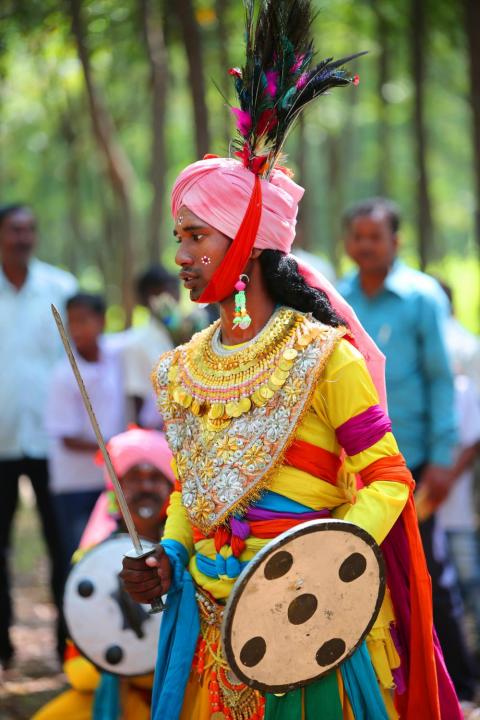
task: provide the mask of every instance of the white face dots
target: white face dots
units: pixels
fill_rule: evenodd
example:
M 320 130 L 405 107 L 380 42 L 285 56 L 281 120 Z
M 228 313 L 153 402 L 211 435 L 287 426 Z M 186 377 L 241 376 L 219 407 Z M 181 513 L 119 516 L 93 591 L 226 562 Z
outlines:
M 210 257 L 206 255 L 203 255 L 201 259 L 201 263 L 205 265 L 210 265 L 212 261 Z

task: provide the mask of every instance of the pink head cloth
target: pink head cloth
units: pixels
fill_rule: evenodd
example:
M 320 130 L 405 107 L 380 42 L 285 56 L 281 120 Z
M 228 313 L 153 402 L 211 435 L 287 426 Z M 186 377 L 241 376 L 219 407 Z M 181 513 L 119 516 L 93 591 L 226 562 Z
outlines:
M 171 465 L 172 455 L 164 435 L 158 431 L 141 429 L 136 427 L 111 438 L 107 445 L 114 469 L 119 479 L 130 469 L 137 464 L 148 463 L 159 469 L 162 473 L 173 485 L 174 481 L 174 475 Z M 109 500 L 108 492 L 114 490 L 111 481 L 105 468 L 105 483 L 106 489 L 98 499 L 80 541 L 80 548 L 88 548 L 100 542 L 110 535 L 117 527 L 116 519 L 108 511 Z M 103 462 L 100 454 L 99 463 Z
M 201 219 L 230 238 L 234 238 L 245 214 L 252 193 L 254 182 L 254 174 L 235 159 L 211 157 L 187 166 L 176 179 L 172 192 L 171 201 L 172 216 L 176 218 L 180 207 L 186 206 Z M 289 254 L 294 240 L 298 204 L 305 190 L 298 185 L 282 170 L 274 169 L 269 180 L 262 180 L 262 213 L 258 234 L 253 247 L 260 249 L 273 249 Z M 337 312 L 348 324 L 353 342 L 364 357 L 370 374 L 377 390 L 381 406 L 386 410 L 385 371 L 385 357 L 364 329 L 352 308 L 325 277 L 308 265 L 295 257 L 300 272 L 310 286 L 324 291 Z
M 108 451 L 115 471 L 118 477 L 122 477 L 129 469 L 138 464 L 148 463 L 159 469 L 165 477 L 173 483 L 174 475 L 171 465 L 172 455 L 165 437 L 161 432 L 154 430 L 148 430 L 137 427 L 132 428 L 111 438 L 107 444 Z M 114 489 L 105 467 L 104 474 L 107 491 Z M 99 463 L 103 465 L 103 457 L 99 454 Z
M 252 193 L 255 176 L 237 160 L 226 158 L 209 158 L 194 163 L 186 167 L 177 178 L 172 191 L 171 202 L 172 215 L 175 219 L 180 208 L 184 205 L 204 221 L 230 238 L 234 238 L 246 212 Z M 274 248 L 288 253 L 294 240 L 298 204 L 305 190 L 298 185 L 283 171 L 275 169 L 269 180 L 261 180 L 262 198 L 262 214 L 255 247 L 261 249 Z
M 332 306 L 348 325 L 353 343 L 363 356 L 379 397 L 379 402 L 382 408 L 387 412 L 387 406 L 385 376 L 385 357 L 376 344 L 363 327 L 353 309 L 334 287 L 321 273 L 292 255 L 298 265 L 299 271 L 309 286 L 319 289 L 325 292 Z

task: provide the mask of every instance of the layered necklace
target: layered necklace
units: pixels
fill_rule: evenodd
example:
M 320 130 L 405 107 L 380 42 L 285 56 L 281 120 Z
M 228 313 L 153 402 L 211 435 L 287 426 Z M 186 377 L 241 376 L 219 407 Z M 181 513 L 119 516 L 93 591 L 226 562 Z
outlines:
M 237 418 L 251 409 L 253 405 L 260 407 L 264 405 L 283 387 L 298 356 L 321 331 L 321 327 L 310 316 L 286 307 L 279 307 L 257 337 L 238 347 L 227 348 L 220 343 L 220 321 L 198 334 L 186 345 L 177 350 L 168 374 L 170 393 L 173 401 L 188 409 L 196 416 L 203 416 L 212 430 L 221 428 L 233 418 Z

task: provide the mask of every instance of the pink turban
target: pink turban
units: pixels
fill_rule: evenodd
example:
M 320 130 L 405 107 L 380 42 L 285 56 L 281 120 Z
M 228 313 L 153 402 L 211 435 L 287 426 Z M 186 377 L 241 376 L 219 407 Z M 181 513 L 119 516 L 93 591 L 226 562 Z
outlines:
M 174 475 L 171 465 L 172 455 L 165 438 L 163 434 L 154 430 L 146 430 L 135 427 L 111 438 L 107 445 L 114 469 L 118 477 L 122 477 L 126 472 L 137 464 L 148 463 L 159 469 L 162 473 L 172 484 L 173 489 Z M 105 479 L 106 489 L 98 499 L 80 541 L 80 548 L 89 548 L 107 538 L 117 527 L 116 519 L 112 515 L 109 509 L 109 494 L 114 490 L 110 478 L 105 469 Z M 96 459 L 100 465 L 104 462 L 99 452 Z
M 187 166 L 176 179 L 172 192 L 171 201 L 172 215 L 176 217 L 181 206 L 186 206 L 201 219 L 228 237 L 234 239 L 241 224 L 251 197 L 255 179 L 255 175 L 235 159 L 210 157 Z M 275 249 L 288 253 L 295 237 L 295 232 L 298 204 L 305 190 L 297 184 L 283 170 L 275 169 L 268 180 L 261 180 L 262 204 L 261 219 L 254 246 L 259 249 Z
M 176 179 L 172 192 L 171 203 L 172 213 L 175 218 L 181 206 L 186 206 L 200 218 L 227 236 L 241 243 L 244 237 L 237 235 L 254 192 L 255 175 L 236 160 L 212 156 L 186 167 Z M 260 222 L 252 247 L 278 250 L 288 254 L 294 240 L 298 204 L 305 191 L 282 170 L 274 169 L 269 180 L 260 180 L 262 203 Z M 352 341 L 364 357 L 379 396 L 381 405 L 386 409 L 385 375 L 385 357 L 364 329 L 350 305 L 345 301 L 326 278 L 312 268 L 296 259 L 300 272 L 310 286 L 324 291 L 333 307 L 349 326 Z M 225 273 L 235 268 L 229 267 L 222 269 Z M 223 299 L 226 293 L 214 299 Z M 239 275 L 243 268 L 237 269 Z
M 159 469 L 167 479 L 174 483 L 174 475 L 171 465 L 172 455 L 165 437 L 161 432 L 153 430 L 146 430 L 138 427 L 134 427 L 111 438 L 107 444 L 108 451 L 115 471 L 118 477 L 122 477 L 130 469 L 137 464 L 148 463 Z M 105 481 L 107 490 L 114 489 L 105 468 Z M 103 465 L 103 457 L 99 454 L 99 462 Z

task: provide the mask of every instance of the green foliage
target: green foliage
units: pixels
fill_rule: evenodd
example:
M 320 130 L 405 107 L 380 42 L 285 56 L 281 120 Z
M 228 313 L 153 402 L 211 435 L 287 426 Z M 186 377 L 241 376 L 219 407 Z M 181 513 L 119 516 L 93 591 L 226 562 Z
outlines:
M 120 303 L 117 253 L 119 228 L 111 189 L 105 177 L 103 160 L 93 136 L 82 71 L 71 30 L 69 3 L 52 0 L 4 1 L 0 13 L 0 203 L 22 199 L 31 203 L 39 217 L 41 230 L 40 255 L 47 260 L 68 267 L 81 276 L 87 286 L 106 288 L 112 303 Z M 310 240 L 311 248 L 338 260 L 341 254 L 339 238 L 339 212 L 349 203 L 384 189 L 401 204 L 405 219 L 404 242 L 408 253 L 415 254 L 415 210 L 417 173 L 415 165 L 412 124 L 413 90 L 409 58 L 410 0 L 322 0 L 313 28 L 319 57 L 369 50 L 369 54 L 353 63 L 361 78 L 360 86 L 321 99 L 306 115 L 304 140 L 294 131 L 286 146 L 299 181 L 307 184 L 308 221 L 301 233 Z M 431 253 L 453 284 L 464 289 L 467 276 L 473 292 L 478 285 L 474 243 L 473 215 L 475 203 L 472 172 L 471 118 L 468 97 L 467 62 L 460 4 L 442 0 L 426 1 L 429 34 L 425 41 L 427 72 L 425 87 L 428 159 L 435 234 Z M 135 217 L 135 271 L 143 267 L 147 257 L 147 219 L 153 194 L 149 174 L 152 146 L 151 94 L 148 59 L 143 36 L 139 2 L 135 0 L 84 0 L 83 8 L 94 79 L 112 119 L 118 139 L 133 169 L 132 200 Z M 166 184 L 169 188 L 179 168 L 195 159 L 192 106 L 185 50 L 178 22 L 170 1 L 151 0 L 161 9 L 167 46 L 169 74 L 166 126 L 167 161 Z M 224 89 L 227 69 L 220 64 L 218 0 L 196 0 L 195 7 L 203 44 L 212 152 L 227 153 L 224 102 L 213 82 Z M 225 50 L 230 65 L 241 64 L 243 56 L 243 8 L 240 0 L 224 1 L 228 42 Z M 168 196 L 164 199 L 161 225 L 164 262 L 173 267 L 173 246 Z M 477 312 L 479 298 L 459 292 L 459 316 L 473 328 L 478 327 Z M 388 72 L 385 83 L 378 87 L 382 53 L 386 53 Z M 112 314 L 112 325 L 122 324 L 121 312 Z M 386 187 L 381 187 L 381 175 L 386 166 Z

